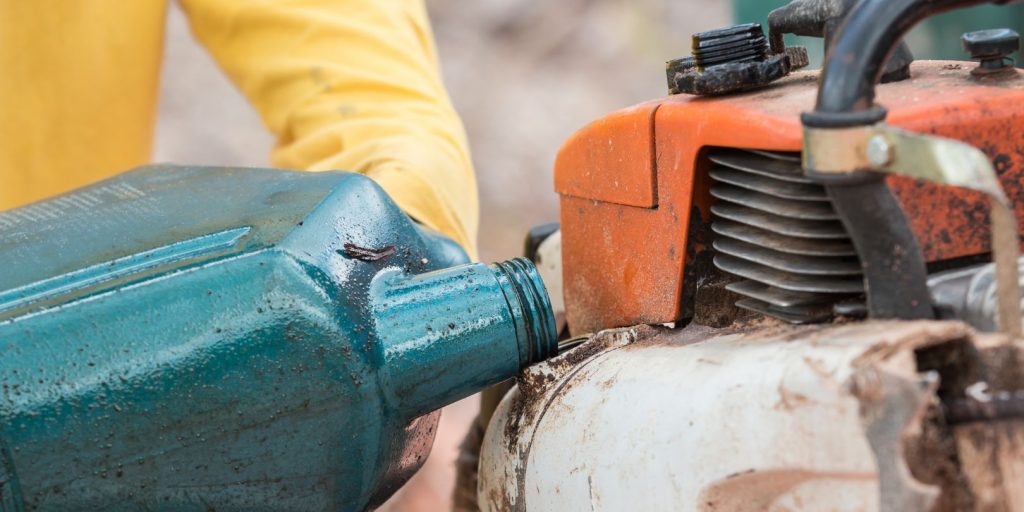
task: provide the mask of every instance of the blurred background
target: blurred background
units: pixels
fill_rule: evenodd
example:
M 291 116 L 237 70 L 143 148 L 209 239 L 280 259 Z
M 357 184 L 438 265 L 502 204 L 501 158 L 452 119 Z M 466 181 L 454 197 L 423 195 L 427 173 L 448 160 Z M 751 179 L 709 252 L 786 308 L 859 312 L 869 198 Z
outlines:
M 740 21 L 763 21 L 770 10 L 787 2 L 783 0 L 498 0 L 427 0 L 433 23 L 447 86 L 467 128 L 478 177 L 482 209 L 480 244 L 483 262 L 518 256 L 524 234 L 531 226 L 558 219 L 557 203 L 552 188 L 552 164 L 559 145 L 577 129 L 610 111 L 665 95 L 664 61 L 689 54 L 690 34 Z M 169 17 L 155 160 L 160 161 L 216 165 L 266 166 L 273 140 L 253 111 L 191 37 L 185 19 L 175 6 Z M 460 441 L 477 411 L 476 400 L 471 398 L 445 409 L 434 450 L 424 469 L 384 508 L 416 512 L 447 510 L 454 481 L 453 465 Z M 988 7 L 946 15 L 914 31 L 907 39 L 918 58 L 963 58 L 958 35 L 967 30 L 1008 26 L 1024 29 L 1024 10 Z M 819 64 L 821 43 L 806 42 Z

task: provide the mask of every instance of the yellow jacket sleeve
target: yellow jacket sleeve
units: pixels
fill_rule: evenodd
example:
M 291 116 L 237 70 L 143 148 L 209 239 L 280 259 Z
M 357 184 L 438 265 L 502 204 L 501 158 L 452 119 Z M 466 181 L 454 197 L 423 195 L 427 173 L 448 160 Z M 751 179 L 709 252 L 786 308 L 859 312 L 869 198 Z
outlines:
M 362 173 L 377 181 L 411 217 L 457 240 L 474 257 L 478 215 L 477 191 L 463 126 L 450 102 L 441 79 L 431 30 L 423 0 L 181 0 L 195 35 L 254 106 L 279 141 L 271 156 L 274 166 L 315 171 L 339 169 Z

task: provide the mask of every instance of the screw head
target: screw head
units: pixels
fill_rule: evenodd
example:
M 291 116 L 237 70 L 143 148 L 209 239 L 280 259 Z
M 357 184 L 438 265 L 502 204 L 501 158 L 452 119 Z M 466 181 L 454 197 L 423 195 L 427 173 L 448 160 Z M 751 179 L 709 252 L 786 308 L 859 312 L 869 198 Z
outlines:
M 869 139 L 866 150 L 867 157 L 872 166 L 876 168 L 884 167 L 891 163 L 893 156 L 893 150 L 892 146 L 886 138 L 882 135 L 875 135 Z

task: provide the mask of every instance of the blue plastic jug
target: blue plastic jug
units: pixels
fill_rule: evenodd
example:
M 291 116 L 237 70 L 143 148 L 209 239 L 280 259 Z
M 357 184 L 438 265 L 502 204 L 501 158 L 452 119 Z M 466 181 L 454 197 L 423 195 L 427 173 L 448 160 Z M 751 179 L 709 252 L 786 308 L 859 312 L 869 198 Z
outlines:
M 439 408 L 507 378 L 558 351 L 553 318 L 544 285 L 530 262 L 518 259 L 490 266 L 466 264 L 466 254 L 449 240 L 418 227 L 370 179 L 350 173 L 305 173 L 269 170 L 152 166 L 49 200 L 0 214 L 0 510 L 361 510 L 382 502 L 421 466 L 432 444 Z

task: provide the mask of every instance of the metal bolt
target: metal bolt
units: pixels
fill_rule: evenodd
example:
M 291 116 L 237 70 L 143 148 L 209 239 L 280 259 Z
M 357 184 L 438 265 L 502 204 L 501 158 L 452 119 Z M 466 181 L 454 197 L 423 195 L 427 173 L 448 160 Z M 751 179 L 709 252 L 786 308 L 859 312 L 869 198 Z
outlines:
M 873 167 L 878 168 L 884 167 L 891 163 L 893 156 L 893 148 L 887 139 L 882 135 L 875 135 L 869 139 L 866 152 L 868 160 Z

